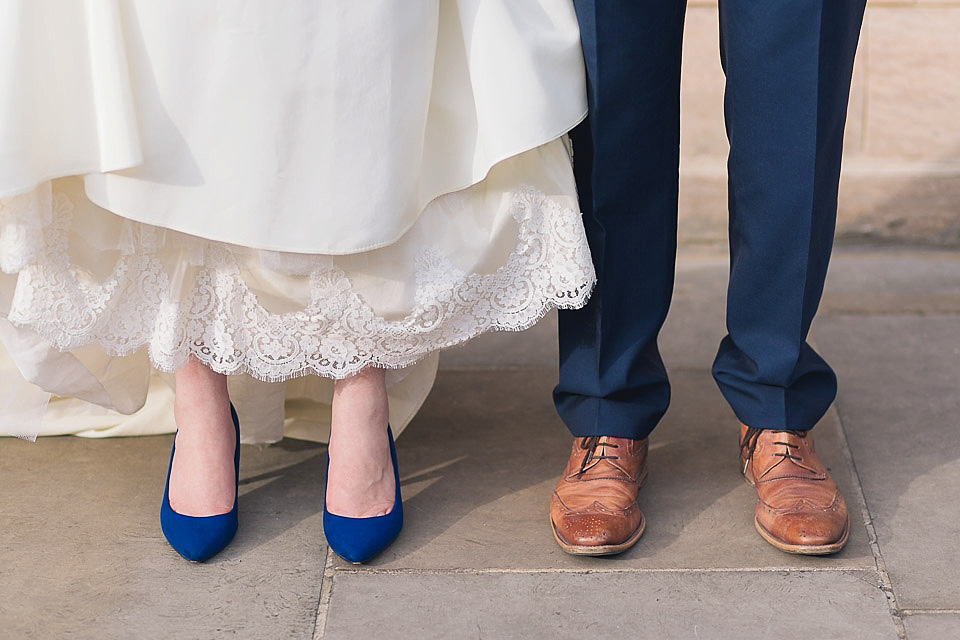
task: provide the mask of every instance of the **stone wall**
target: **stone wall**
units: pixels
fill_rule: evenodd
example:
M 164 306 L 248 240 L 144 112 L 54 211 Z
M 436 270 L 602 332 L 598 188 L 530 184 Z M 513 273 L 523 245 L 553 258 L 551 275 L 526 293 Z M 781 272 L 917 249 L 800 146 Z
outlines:
M 839 239 L 889 239 L 960 247 L 960 0 L 870 0 L 865 18 L 856 63 L 847 124 L 838 228 Z M 726 218 L 725 164 L 727 149 L 722 113 L 723 77 L 719 62 L 717 4 L 711 0 L 690 0 L 685 31 L 682 105 L 681 218 L 680 235 L 683 242 L 712 242 L 725 240 Z

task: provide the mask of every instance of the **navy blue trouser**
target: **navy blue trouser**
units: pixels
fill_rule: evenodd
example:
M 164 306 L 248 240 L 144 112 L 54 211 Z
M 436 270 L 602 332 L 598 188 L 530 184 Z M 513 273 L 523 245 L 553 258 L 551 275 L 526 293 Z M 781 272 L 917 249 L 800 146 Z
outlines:
M 836 395 L 836 375 L 806 341 L 822 292 L 834 234 L 843 133 L 853 62 L 866 0 L 720 0 L 721 60 L 726 76 L 725 119 L 729 143 L 729 229 L 731 264 L 727 303 L 727 336 L 722 340 L 713 367 L 714 378 L 739 419 L 750 427 L 807 430 L 823 415 Z M 671 392 L 656 338 L 669 308 L 675 269 L 679 151 L 679 88 L 685 0 L 574 0 L 581 28 L 588 80 L 589 119 L 572 133 L 575 169 L 585 224 L 599 281 L 589 304 L 584 309 L 560 312 L 560 377 L 554 395 L 558 412 L 573 434 L 643 438 L 649 434 L 667 409 Z

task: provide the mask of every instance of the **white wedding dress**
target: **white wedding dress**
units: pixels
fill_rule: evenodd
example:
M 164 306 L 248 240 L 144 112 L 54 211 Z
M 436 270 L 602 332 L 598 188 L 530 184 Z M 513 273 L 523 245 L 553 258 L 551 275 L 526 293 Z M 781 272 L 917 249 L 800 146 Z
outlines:
M 0 0 L 0 337 L 6 349 L 4 390 L 0 397 L 6 425 L 41 434 L 126 435 L 172 431 L 171 391 L 162 379 L 193 355 L 217 371 L 229 374 L 246 442 L 276 441 L 283 436 L 324 439 L 333 378 L 343 378 L 370 364 L 390 369 L 391 423 L 398 432 L 416 412 L 432 385 L 439 351 L 489 330 L 524 330 L 553 308 L 582 306 L 595 277 L 578 212 L 565 135 L 586 113 L 578 29 L 570 0 L 236 0 L 215 3 L 192 0 Z M 57 398 L 39 422 L 49 394 Z

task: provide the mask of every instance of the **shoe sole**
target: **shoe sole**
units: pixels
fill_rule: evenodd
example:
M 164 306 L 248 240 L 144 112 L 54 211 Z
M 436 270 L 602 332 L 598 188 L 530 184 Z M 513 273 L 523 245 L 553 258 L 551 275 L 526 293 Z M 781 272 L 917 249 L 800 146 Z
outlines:
M 755 516 L 754 522 L 755 528 L 762 538 L 770 544 L 780 550 L 789 553 L 799 555 L 830 555 L 838 552 L 844 547 L 848 540 L 850 528 L 849 517 L 842 537 L 838 542 L 825 545 L 795 545 L 786 543 L 775 537 L 763 527 Z M 744 481 L 752 487 L 756 488 L 755 484 L 747 474 L 743 473 Z
M 586 556 L 606 556 L 619 554 L 631 548 L 639 539 L 645 531 L 646 522 L 645 518 L 641 512 L 641 519 L 636 530 L 629 539 L 622 543 L 609 545 L 572 545 L 563 540 L 559 534 L 551 516 L 550 523 L 555 539 L 563 551 L 571 555 Z M 649 471 L 645 468 L 637 483 L 639 491 L 647 477 Z

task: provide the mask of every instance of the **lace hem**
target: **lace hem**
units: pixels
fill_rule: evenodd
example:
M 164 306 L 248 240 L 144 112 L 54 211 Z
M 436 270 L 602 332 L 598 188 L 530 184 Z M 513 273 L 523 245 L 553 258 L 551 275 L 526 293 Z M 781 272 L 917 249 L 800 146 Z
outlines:
M 574 308 L 584 305 L 596 280 L 579 213 L 529 186 L 513 192 L 509 211 L 518 226 L 517 244 L 506 261 L 493 274 L 464 273 L 436 245 L 423 248 L 415 261 L 415 307 L 403 318 L 394 320 L 381 316 L 356 292 L 346 272 L 332 265 L 320 266 L 309 273 L 310 304 L 292 313 L 272 313 L 262 306 L 241 275 L 241 266 L 230 245 L 204 241 L 203 260 L 185 295 L 175 296 L 178 275 L 157 256 L 156 228 L 138 224 L 139 232 L 130 250 L 117 259 L 109 276 L 98 282 L 88 272 L 70 263 L 67 240 L 74 205 L 65 194 L 53 194 L 48 184 L 35 192 L 0 201 L 0 269 L 17 277 L 8 317 L 13 324 L 30 328 L 59 349 L 66 350 L 97 344 L 109 354 L 123 357 L 145 346 L 155 368 L 171 372 L 184 365 L 191 354 L 213 369 L 226 374 L 245 373 L 264 381 L 277 381 L 309 374 L 342 379 L 370 365 L 391 369 L 409 366 L 436 350 L 454 346 L 489 330 L 524 330 L 553 308 Z

